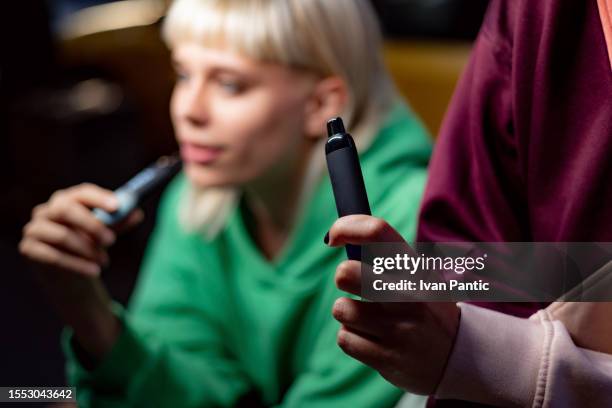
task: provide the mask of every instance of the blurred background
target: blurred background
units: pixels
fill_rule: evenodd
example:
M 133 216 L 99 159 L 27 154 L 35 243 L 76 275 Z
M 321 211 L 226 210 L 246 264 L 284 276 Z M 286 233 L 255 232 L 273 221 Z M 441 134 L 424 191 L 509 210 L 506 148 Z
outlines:
M 59 344 L 61 326 L 17 251 L 22 229 L 29 219 L 32 207 L 47 200 L 53 191 L 86 181 L 113 189 L 160 156 L 176 149 L 168 112 L 168 105 L 174 79 L 168 52 L 160 38 L 160 25 L 170 0 L 134 0 L 112 1 L 88 0 L 23 0 L 4 2 L 0 5 L 0 178 L 3 187 L 0 203 L 0 311 L 2 318 L 0 341 L 0 386 L 61 386 L 65 384 L 63 358 Z M 372 0 L 384 27 L 386 61 L 401 91 L 435 137 L 458 77 L 465 64 L 489 0 Z M 114 298 L 124 304 L 130 296 L 138 271 L 138 266 L 154 221 L 157 201 L 156 197 L 145 204 L 146 222 L 121 238 L 111 250 L 112 269 L 102 277 Z

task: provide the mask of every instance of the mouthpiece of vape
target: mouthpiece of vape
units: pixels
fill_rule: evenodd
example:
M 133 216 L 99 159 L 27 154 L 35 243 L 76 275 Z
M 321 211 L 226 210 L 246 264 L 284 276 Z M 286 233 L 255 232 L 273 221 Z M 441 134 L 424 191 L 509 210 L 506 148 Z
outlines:
M 340 117 L 336 117 L 331 119 L 327 122 L 327 129 L 328 137 L 333 137 L 334 135 L 341 134 L 345 134 L 346 132 L 343 121 Z

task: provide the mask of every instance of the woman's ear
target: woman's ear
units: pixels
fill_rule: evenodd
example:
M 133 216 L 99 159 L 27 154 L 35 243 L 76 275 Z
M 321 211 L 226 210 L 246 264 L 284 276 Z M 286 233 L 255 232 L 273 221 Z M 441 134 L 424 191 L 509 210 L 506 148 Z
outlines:
M 340 115 L 346 107 L 349 95 L 348 88 L 345 81 L 341 78 L 337 76 L 322 78 L 315 84 L 314 89 L 306 105 L 304 128 L 305 135 L 310 138 L 318 138 L 325 135 L 326 123 L 330 118 Z

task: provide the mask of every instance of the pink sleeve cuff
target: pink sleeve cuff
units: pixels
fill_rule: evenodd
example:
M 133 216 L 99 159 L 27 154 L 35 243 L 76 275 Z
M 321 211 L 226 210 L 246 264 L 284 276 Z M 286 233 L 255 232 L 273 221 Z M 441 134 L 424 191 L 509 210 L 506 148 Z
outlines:
M 436 399 L 457 399 L 496 405 L 525 407 L 532 405 L 538 382 L 538 377 L 545 353 L 546 345 L 552 339 L 552 328 L 535 321 L 519 318 L 468 304 L 460 303 L 461 311 L 461 321 L 454 347 L 448 362 L 446 370 L 436 392 Z

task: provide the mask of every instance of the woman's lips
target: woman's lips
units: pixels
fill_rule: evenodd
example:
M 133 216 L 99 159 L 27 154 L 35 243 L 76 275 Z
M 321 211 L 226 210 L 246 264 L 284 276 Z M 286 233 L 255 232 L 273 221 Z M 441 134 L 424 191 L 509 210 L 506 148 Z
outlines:
M 214 161 L 222 152 L 222 148 L 216 147 L 198 145 L 190 143 L 182 143 L 180 146 L 180 152 L 182 159 L 186 162 L 190 162 L 200 164 L 208 164 Z

